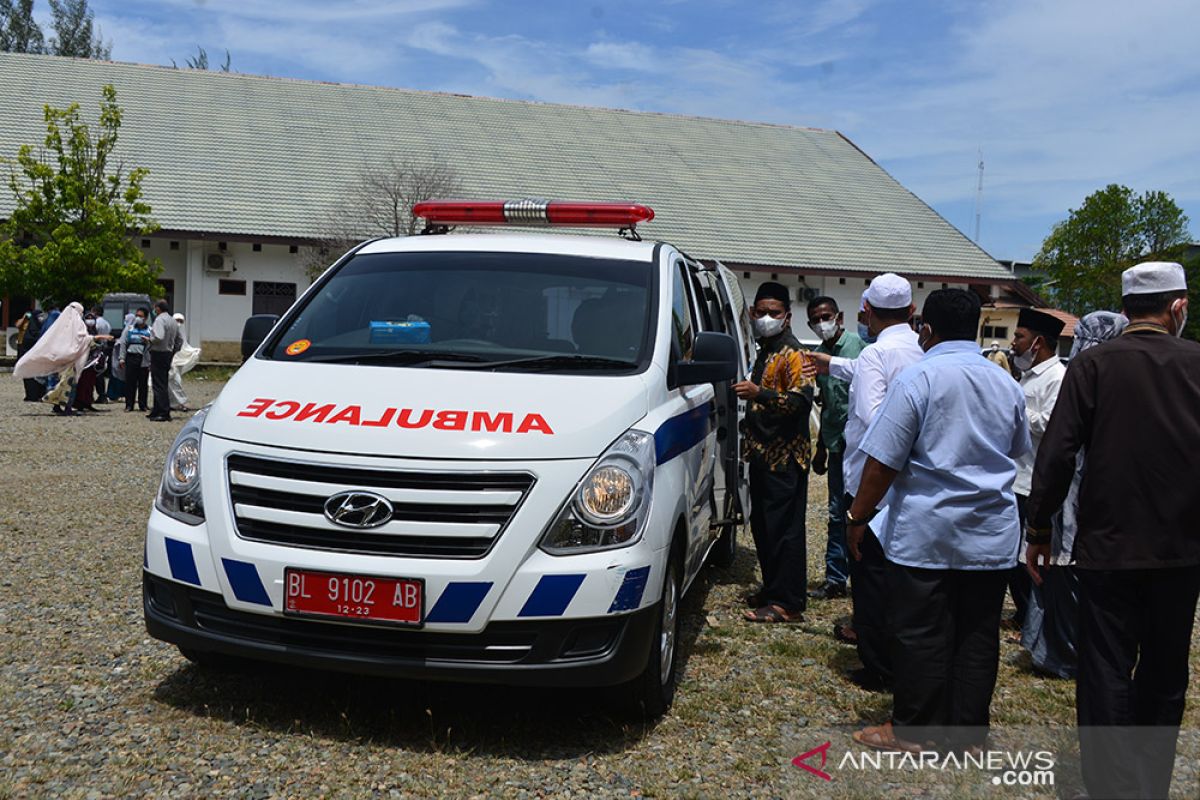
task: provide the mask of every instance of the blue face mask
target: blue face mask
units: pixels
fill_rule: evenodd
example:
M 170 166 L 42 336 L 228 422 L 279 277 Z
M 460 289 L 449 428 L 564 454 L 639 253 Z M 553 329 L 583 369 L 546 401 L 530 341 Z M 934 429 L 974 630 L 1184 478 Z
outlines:
M 865 344 L 871 344 L 876 341 L 876 337 L 870 335 L 868 326 L 860 321 L 858 324 L 858 334 Z

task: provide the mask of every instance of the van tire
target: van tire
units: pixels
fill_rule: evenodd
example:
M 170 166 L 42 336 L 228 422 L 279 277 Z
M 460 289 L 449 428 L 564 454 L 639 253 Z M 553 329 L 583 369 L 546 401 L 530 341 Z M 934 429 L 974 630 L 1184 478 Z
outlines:
M 709 562 L 719 568 L 726 569 L 732 566 L 735 560 L 737 552 L 737 523 L 730 522 L 721 526 L 721 531 L 709 554 Z M 721 519 L 735 519 L 738 512 L 736 499 L 727 495 L 726 506 L 721 515 Z
M 623 687 L 627 709 L 634 716 L 648 721 L 659 718 L 668 711 L 673 702 L 676 690 L 678 673 L 678 653 L 683 564 L 680 549 L 675 547 L 667 564 L 667 572 L 664 581 L 662 597 L 656 607 L 654 634 L 647 664 L 642 674 Z M 664 647 L 670 647 L 669 657 L 664 655 Z

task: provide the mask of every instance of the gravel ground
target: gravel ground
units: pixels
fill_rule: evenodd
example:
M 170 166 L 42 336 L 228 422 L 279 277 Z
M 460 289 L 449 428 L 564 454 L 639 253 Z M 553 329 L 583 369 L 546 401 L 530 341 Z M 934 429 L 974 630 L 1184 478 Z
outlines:
M 1055 790 L 996 787 L 989 772 L 866 771 L 836 774 L 830 783 L 790 765 L 792 758 L 829 741 L 829 771 L 854 749 L 846 735 L 856 724 L 885 719 L 890 698 L 858 690 L 840 675 L 858 662 L 852 650 L 834 643 L 828 630 L 850 607 L 844 600 L 813 604 L 804 625 L 753 626 L 740 621 L 739 596 L 754 585 L 755 563 L 747 537 L 731 571 L 707 570 L 685 601 L 682 682 L 673 712 L 655 725 L 635 724 L 611 715 L 605 693 L 557 692 L 375 680 L 301 671 L 210 672 L 191 666 L 173 648 L 148 638 L 141 619 L 140 578 L 142 532 L 164 455 L 181 423 L 156 424 L 111 405 L 93 417 L 56 419 L 45 406 L 21 403 L 20 382 L 0 375 L 0 793 L 0 797 L 411 797 L 438 796 L 876 797 L 886 792 L 916 797 L 1054 797 Z M 993 713 L 997 742 L 1017 746 L 1071 736 L 1073 683 L 1037 678 L 1019 666 L 1018 649 L 1006 641 Z M 1189 706 L 1174 788 L 1177 797 L 1196 797 L 1200 742 L 1200 644 L 1194 641 Z M 810 574 L 815 582 L 822 572 L 824 481 L 816 478 L 810 491 Z M 1059 742 L 1057 788 L 1071 797 L 1070 747 Z M 221 383 L 189 379 L 187 389 L 197 405 L 215 397 Z

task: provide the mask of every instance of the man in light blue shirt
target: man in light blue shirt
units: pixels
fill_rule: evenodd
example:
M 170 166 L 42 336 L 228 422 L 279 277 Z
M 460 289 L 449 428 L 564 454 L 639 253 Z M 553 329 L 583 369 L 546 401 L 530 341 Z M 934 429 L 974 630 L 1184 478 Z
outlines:
M 1018 384 L 982 356 L 975 341 L 981 308 L 978 296 L 962 289 L 933 291 L 924 305 L 920 338 L 925 357 L 902 372 L 892 384 L 860 447 L 868 457 L 858 493 L 848 514 L 848 544 L 857 559 L 865 528 L 875 509 L 886 502 L 889 514 L 877 531 L 887 562 L 887 580 L 894 667 L 894 708 L 891 723 L 854 733 L 855 740 L 873 747 L 902 748 L 931 741 L 958 747 L 981 746 L 985 743 L 999 656 L 999 626 L 1008 570 L 1016 564 L 1021 535 L 1013 486 L 1019 458 L 1031 448 L 1024 396 Z

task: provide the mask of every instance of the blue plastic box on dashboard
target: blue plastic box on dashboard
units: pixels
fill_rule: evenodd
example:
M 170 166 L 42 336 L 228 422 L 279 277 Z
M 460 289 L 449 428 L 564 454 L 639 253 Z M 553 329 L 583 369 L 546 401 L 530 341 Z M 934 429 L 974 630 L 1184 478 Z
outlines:
M 430 339 L 430 326 L 427 321 L 370 321 L 370 344 L 413 344 L 428 343 Z

